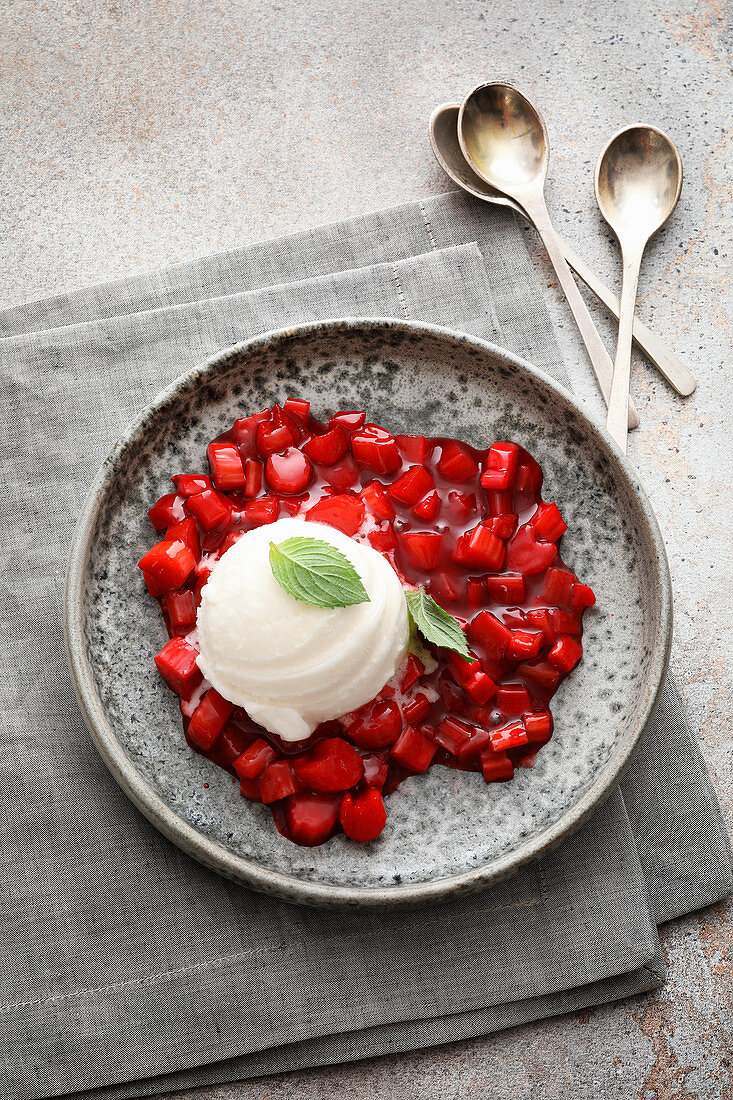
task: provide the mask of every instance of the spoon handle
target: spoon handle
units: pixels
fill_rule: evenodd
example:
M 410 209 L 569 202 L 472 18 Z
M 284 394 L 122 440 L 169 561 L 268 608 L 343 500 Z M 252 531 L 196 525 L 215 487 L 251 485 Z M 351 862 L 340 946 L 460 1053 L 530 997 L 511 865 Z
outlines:
M 697 385 L 696 379 L 665 343 L 639 320 L 634 317 L 633 330 L 633 338 L 639 347 L 678 393 L 682 396 L 688 396 L 693 393 Z M 567 242 L 563 241 L 562 245 L 567 262 L 589 289 L 608 309 L 616 318 L 620 319 L 620 304 L 618 298 L 607 288 Z
M 533 221 L 544 244 L 573 314 L 607 405 L 610 399 L 613 364 L 590 315 L 565 259 L 562 243 L 551 222 L 542 193 L 532 192 L 517 197 Z M 638 427 L 639 419 L 633 404 L 628 405 L 628 428 Z
M 618 337 L 609 404 L 608 403 L 607 431 L 616 441 L 622 451 L 626 453 L 633 320 L 641 259 L 644 241 L 641 245 L 623 249 L 623 275 Z

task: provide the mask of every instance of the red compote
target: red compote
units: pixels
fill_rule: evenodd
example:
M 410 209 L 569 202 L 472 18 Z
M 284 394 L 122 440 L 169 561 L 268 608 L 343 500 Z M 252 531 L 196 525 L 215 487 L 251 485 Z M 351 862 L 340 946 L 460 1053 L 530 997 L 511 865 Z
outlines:
M 542 472 L 537 462 L 518 444 L 499 441 L 481 452 L 455 439 L 397 435 L 368 422 L 363 412 L 339 412 L 324 424 L 312 418 L 307 401 L 290 399 L 280 406 L 241 419 L 208 446 L 209 474 L 176 474 L 175 491 L 162 497 L 147 513 L 156 529 L 166 534 L 140 561 L 149 592 L 160 604 L 170 639 L 155 659 L 162 677 L 179 696 L 185 734 L 190 746 L 238 778 L 242 796 L 269 805 L 279 832 L 300 845 L 319 845 L 341 829 L 357 842 L 375 839 L 385 825 L 385 798 L 408 776 L 424 772 L 433 764 L 482 773 L 487 782 L 511 780 L 516 767 L 530 767 L 554 730 L 549 703 L 558 686 L 581 658 L 582 613 L 596 598 L 560 558 L 557 544 L 567 527 L 556 504 L 541 500 Z M 388 559 L 407 590 L 422 586 L 463 628 L 472 659 L 429 644 L 414 650 L 375 698 L 355 712 L 321 724 L 307 741 L 285 742 L 258 725 L 204 681 L 196 662 L 196 617 L 202 590 L 217 560 L 247 531 L 286 516 L 316 520 L 370 545 Z

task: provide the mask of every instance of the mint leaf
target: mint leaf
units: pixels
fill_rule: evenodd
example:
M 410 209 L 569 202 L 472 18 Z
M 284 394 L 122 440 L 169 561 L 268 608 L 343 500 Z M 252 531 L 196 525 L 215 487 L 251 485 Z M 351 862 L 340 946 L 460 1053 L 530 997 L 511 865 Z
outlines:
M 358 574 L 350 561 L 339 549 L 324 541 L 302 536 L 296 536 L 277 544 L 270 542 L 269 560 L 274 577 L 285 591 L 295 599 L 313 606 L 326 608 L 343 607 L 371 601 Z
M 468 662 L 474 659 L 470 656 L 465 636 L 457 620 L 445 610 L 421 587 L 415 591 L 405 591 L 406 599 L 411 623 L 427 641 L 441 648 L 452 650 Z

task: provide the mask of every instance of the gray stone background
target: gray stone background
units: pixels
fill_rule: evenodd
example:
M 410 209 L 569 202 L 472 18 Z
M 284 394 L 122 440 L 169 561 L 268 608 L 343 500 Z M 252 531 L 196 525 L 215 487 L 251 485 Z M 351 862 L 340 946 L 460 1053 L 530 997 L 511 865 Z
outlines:
M 608 3 L 505 0 L 331 0 L 311 4 L 290 0 L 45 0 L 4 0 L 0 8 L 0 304 L 9 305 L 449 189 L 426 143 L 426 124 L 432 107 L 493 76 L 511 79 L 534 97 L 546 116 L 552 147 L 548 200 L 559 230 L 612 285 L 618 285 L 619 253 L 595 207 L 591 175 L 600 148 L 617 127 L 642 119 L 662 126 L 677 140 L 686 178 L 677 212 L 647 250 L 638 313 L 669 340 L 700 380 L 698 392 L 682 402 L 642 360 L 636 360 L 633 387 L 643 424 L 629 445 L 666 535 L 676 596 L 675 672 L 699 735 L 730 827 L 733 820 L 732 704 L 730 610 L 723 607 L 730 583 L 731 409 L 727 356 L 730 345 L 729 249 L 731 205 L 730 115 L 733 102 L 724 0 L 615 0 Z M 721 905 L 661 929 L 670 975 L 662 991 L 447 1048 L 195 1092 L 203 1100 L 292 1097 L 501 1098 L 556 1100 L 570 1096 L 670 1100 L 733 1097 L 731 906 Z M 580 345 L 546 259 L 527 231 L 577 387 L 600 415 L 600 406 Z M 606 317 L 596 315 L 611 348 L 615 337 Z

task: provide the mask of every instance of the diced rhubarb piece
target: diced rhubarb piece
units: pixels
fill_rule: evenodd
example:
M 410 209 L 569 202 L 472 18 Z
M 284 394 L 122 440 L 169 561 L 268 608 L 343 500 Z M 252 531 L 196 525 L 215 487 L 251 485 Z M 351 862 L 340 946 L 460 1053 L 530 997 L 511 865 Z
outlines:
M 165 590 L 150 574 L 143 572 L 143 578 L 150 596 L 154 598 L 158 598 L 164 594 Z
M 354 743 L 360 747 L 370 749 L 378 749 L 394 743 L 398 738 L 402 730 L 402 719 L 398 705 L 391 701 L 381 701 L 368 708 L 364 708 L 364 712 L 352 722 L 347 731 L 349 736 Z
M 221 696 L 214 688 L 210 688 L 206 693 L 196 709 L 189 723 L 187 733 L 191 740 L 204 751 L 209 751 L 217 740 L 227 723 L 233 710 L 233 704 Z
M 366 787 L 381 789 L 384 785 L 388 774 L 388 764 L 386 759 L 382 756 L 374 754 L 367 754 L 362 756 L 364 771 L 362 782 Z
M 369 542 L 372 547 L 382 553 L 388 553 L 397 548 L 397 539 L 391 525 L 387 525 L 385 528 L 369 532 L 367 536 Z
M 169 493 L 161 497 L 148 511 L 148 517 L 156 530 L 162 530 L 172 524 L 178 523 L 185 517 L 184 504 L 184 497 L 177 493 Z
M 487 595 L 485 580 L 482 576 L 475 578 L 469 578 L 467 585 L 467 599 L 469 608 L 476 609 L 486 603 Z
M 542 633 L 537 631 L 528 631 L 520 629 L 513 632 L 505 654 L 508 659 L 520 661 L 534 658 L 539 655 L 542 644 Z
M 351 445 L 352 453 L 356 461 L 361 467 L 372 470 L 382 474 L 390 474 L 395 472 L 403 465 L 396 440 L 390 433 L 374 424 L 366 424 L 351 436 Z
M 415 505 L 429 492 L 434 488 L 434 481 L 432 476 L 424 466 L 415 465 L 410 467 L 387 488 L 387 493 L 393 500 L 410 507 Z
M 363 523 L 365 511 L 364 503 L 360 496 L 352 494 L 340 494 L 329 497 L 324 497 L 305 513 L 305 520 L 323 523 L 338 529 L 348 536 L 353 536 L 359 529 Z
M 321 470 L 321 474 L 327 487 L 334 493 L 341 493 L 358 487 L 360 472 L 352 456 L 348 453 L 335 463 Z
M 305 755 L 293 759 L 293 766 L 302 786 L 320 793 L 331 793 L 347 790 L 358 782 L 363 774 L 363 765 L 361 757 L 353 746 L 341 737 L 325 738 L 318 742 Z
M 290 762 L 285 760 L 275 760 L 266 766 L 258 779 L 260 797 L 263 803 L 268 804 L 297 793 L 299 789 L 299 784 Z
M 285 806 L 285 821 L 289 836 L 297 844 L 310 847 L 322 844 L 332 836 L 337 825 L 341 800 L 338 796 L 302 792 L 290 795 Z
M 454 677 L 460 685 L 465 686 L 474 675 L 481 670 L 481 663 L 471 654 L 471 659 L 467 661 L 465 658 L 455 652 L 447 651 L 445 654 L 445 659 Z
M 225 527 L 231 522 L 233 511 L 231 504 L 228 499 L 212 488 L 187 499 L 186 506 L 188 512 L 193 515 L 205 531 L 213 531 Z
M 262 422 L 271 420 L 272 412 L 268 409 L 243 418 L 239 418 L 234 422 L 231 432 L 234 441 L 238 447 L 243 458 L 249 457 L 254 453 L 257 427 Z
M 193 592 L 189 590 L 179 590 L 165 594 L 166 611 L 173 629 L 178 630 L 184 627 L 191 627 L 196 622 L 196 606 Z
M 403 705 L 402 712 L 405 722 L 410 725 L 416 726 L 423 722 L 429 715 L 431 711 L 431 704 L 427 697 L 424 693 L 419 693 L 408 703 Z
M 404 694 L 411 689 L 425 673 L 425 668 L 423 662 L 413 654 L 409 654 L 405 663 L 400 684 L 400 689 Z
M 232 767 L 235 760 L 241 755 L 252 739 L 250 734 L 241 727 L 236 719 L 235 712 L 233 712 L 232 718 L 227 722 L 216 743 L 216 763 L 228 770 Z
M 323 434 L 313 436 L 302 445 L 302 450 L 312 462 L 327 465 L 331 465 L 340 459 L 347 451 L 349 444 L 348 434 L 343 427 L 336 425 Z
M 484 522 L 487 527 L 498 537 L 504 540 L 508 539 L 513 533 L 515 529 L 517 521 L 516 515 L 512 514 L 493 516 Z
M 563 672 L 570 672 L 582 657 L 582 647 L 570 635 L 560 635 L 547 655 L 548 663 Z
M 509 607 L 502 617 L 504 624 L 514 630 L 526 628 L 526 614 L 521 608 L 513 607 Z
M 548 570 L 543 582 L 541 593 L 541 598 L 549 604 L 564 606 L 568 605 L 574 579 L 574 575 L 566 570 L 552 566 Z
M 212 483 L 210 478 L 205 475 L 180 474 L 173 476 L 172 480 L 179 494 L 185 497 L 188 497 L 212 488 Z
M 458 746 L 457 755 L 459 761 L 463 764 L 473 761 L 480 757 L 482 753 L 490 749 L 490 738 L 491 732 L 488 728 L 482 727 L 472 727 L 470 736 L 468 740 Z
M 241 530 L 232 530 L 226 534 L 223 540 L 219 545 L 216 552 L 217 556 L 217 560 L 227 552 L 241 537 L 244 532 Z
M 514 496 L 512 490 L 487 490 L 487 503 L 489 515 L 493 517 L 497 517 L 501 515 L 510 514 L 515 511 L 514 504 Z
M 413 435 L 398 435 L 395 437 L 403 457 L 407 462 L 414 463 L 425 463 L 430 457 L 434 448 L 433 444 L 423 436 Z
M 443 537 L 437 532 L 405 532 L 401 537 L 401 545 L 411 565 L 419 569 L 430 572 L 436 569 L 440 560 Z
M 240 794 L 248 800 L 260 803 L 262 802 L 259 789 L 259 784 L 257 780 L 242 779 L 240 782 Z
M 483 671 L 477 671 L 468 681 L 463 688 L 475 704 L 483 705 L 496 694 L 497 686 L 490 676 Z
M 542 487 L 543 477 L 541 469 L 538 463 L 525 452 L 519 464 L 516 480 L 516 490 L 526 495 L 536 496 L 540 491 Z
M 300 430 L 292 420 L 283 414 L 279 406 L 274 406 L 272 421 L 262 421 L 257 427 L 255 438 L 257 453 L 264 459 L 274 454 L 284 451 L 298 443 L 300 438 Z
M 538 542 L 535 529 L 529 523 L 521 526 L 507 544 L 505 567 L 509 570 L 528 576 L 539 574 L 551 566 L 557 556 L 557 546 L 553 543 Z
M 489 611 L 481 611 L 472 621 L 469 627 L 469 637 L 483 646 L 489 656 L 498 659 L 503 658 L 511 638 L 512 632 Z
M 183 699 L 189 699 L 202 680 L 202 674 L 197 664 L 198 652 L 182 638 L 176 637 L 170 639 L 155 657 L 155 664 L 160 674 L 171 689 Z
M 593 606 L 596 601 L 595 595 L 589 586 L 577 582 L 572 585 L 570 600 L 570 607 L 572 611 L 578 612 L 587 607 Z
M 472 531 L 467 532 L 458 539 L 452 556 L 455 561 L 462 565 L 494 572 L 501 569 L 505 554 L 505 546 L 502 540 L 493 533 L 485 523 L 481 522 Z
M 346 793 L 341 800 L 340 813 L 340 822 L 345 833 L 352 839 L 361 843 L 366 843 L 375 839 L 380 835 L 386 822 L 386 810 L 381 793 L 374 788 L 356 794 Z
M 338 425 L 344 427 L 347 431 L 352 432 L 363 427 L 366 419 L 366 414 L 362 411 L 348 411 L 335 413 L 329 421 L 329 426 Z
M 395 509 L 388 498 L 383 485 L 377 481 L 372 481 L 362 489 L 360 495 L 367 510 L 376 520 L 391 520 L 395 518 Z
M 469 481 L 477 476 L 479 472 L 479 464 L 467 446 L 453 440 L 445 443 L 442 447 L 441 455 L 438 461 L 438 469 L 443 476 L 453 481 L 461 483 Z
M 276 493 L 286 495 L 293 495 L 301 493 L 306 489 L 312 480 L 313 472 L 310 462 L 304 453 L 296 447 L 290 447 L 281 453 L 272 454 L 267 458 L 265 470 L 265 477 L 269 487 Z
M 528 736 L 522 720 L 516 720 L 494 728 L 490 732 L 490 739 L 491 747 L 494 752 L 501 752 L 527 744 Z
M 556 504 L 540 502 L 534 514 L 529 521 L 534 528 L 539 538 L 548 541 L 556 542 L 568 529 Z
M 262 773 L 267 765 L 277 758 L 275 751 L 263 738 L 258 738 L 239 756 L 233 762 L 234 769 L 240 779 L 257 779 Z
M 515 443 L 500 442 L 492 444 L 488 453 L 484 470 L 481 476 L 481 486 L 488 490 L 510 490 L 514 485 L 519 461 L 520 449 Z
M 189 546 L 179 540 L 164 540 L 154 545 L 138 562 L 139 568 L 154 579 L 164 592 L 180 588 L 187 579 L 195 566 L 196 560 Z
M 503 714 L 509 716 L 521 715 L 532 710 L 532 702 L 526 687 L 520 684 L 508 684 L 499 686 L 494 704 Z
M 172 525 L 166 529 L 165 537 L 167 541 L 180 541 L 186 544 L 190 548 L 196 559 L 200 558 L 200 543 L 197 524 L 193 517 L 188 516 L 179 522 Z
M 452 716 L 448 716 L 442 720 L 437 729 L 433 733 L 432 738 L 436 743 L 453 755 L 457 755 L 460 748 L 468 742 L 474 732 L 474 728 L 465 724 Z
M 310 415 L 310 402 L 304 399 L 288 398 L 283 404 L 283 410 L 285 414 L 298 424 L 301 429 L 305 429 L 309 421 Z
M 539 747 L 547 743 L 551 738 L 553 730 L 553 721 L 551 713 L 547 711 L 538 712 L 525 715 L 523 720 L 527 734 L 528 744 Z
M 426 522 L 431 523 L 437 518 L 441 508 L 441 499 L 437 491 L 432 491 L 426 496 L 412 509 L 413 515 Z
M 448 572 L 440 572 L 431 579 L 428 586 L 429 592 L 439 605 L 443 606 L 459 599 L 461 591 L 457 578 L 452 578 Z
M 554 630 L 556 635 L 565 634 L 579 634 L 581 630 L 581 620 L 578 614 L 563 608 L 554 608 L 549 612 Z
M 524 662 L 517 666 L 517 674 L 543 688 L 554 691 L 560 681 L 560 672 L 545 660 L 535 660 L 530 662 Z
M 555 641 L 556 636 L 556 632 L 553 621 L 553 614 L 549 609 L 543 608 L 538 609 L 532 609 L 526 613 L 526 617 L 527 625 L 541 632 L 542 636 L 542 645 L 551 644 Z
M 310 493 L 306 493 L 294 496 L 285 496 L 280 499 L 281 506 L 289 516 L 293 517 L 297 516 L 301 513 L 303 508 L 310 501 Z
M 484 580 L 488 599 L 508 603 L 521 603 L 525 599 L 526 589 L 524 577 L 519 574 L 504 573 L 498 576 L 487 576 Z
M 244 510 L 244 517 L 247 522 L 259 526 L 272 523 L 276 521 L 278 517 L 280 509 L 280 503 L 277 497 L 269 495 L 246 502 Z
M 437 750 L 437 745 L 412 726 L 406 726 L 396 743 L 390 751 L 390 758 L 403 769 L 414 774 L 424 773 L 429 766 Z
M 245 484 L 244 470 L 241 457 L 235 444 L 224 441 L 215 441 L 208 445 L 207 455 L 214 485 L 217 489 L 223 491 L 243 489 Z
M 468 493 L 455 490 L 450 490 L 447 495 L 447 504 L 450 517 L 458 524 L 462 525 L 466 523 L 476 515 L 478 506 L 475 493 Z
M 506 752 L 490 749 L 481 754 L 482 773 L 486 782 L 507 781 L 512 779 L 514 775 L 514 767 L 511 760 Z
M 249 498 L 256 497 L 262 487 L 264 468 L 259 460 L 252 458 L 247 458 L 244 463 L 244 495 Z

